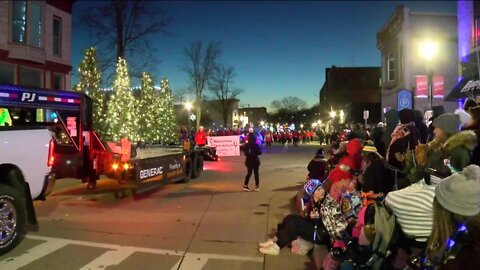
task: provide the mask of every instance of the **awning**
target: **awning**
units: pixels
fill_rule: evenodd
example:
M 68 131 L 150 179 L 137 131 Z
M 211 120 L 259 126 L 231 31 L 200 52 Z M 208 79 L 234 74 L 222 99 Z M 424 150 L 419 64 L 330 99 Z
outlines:
M 462 92 L 462 90 L 469 81 L 471 79 L 467 77 L 463 77 L 451 90 L 448 95 L 444 98 L 444 101 L 456 101 L 459 99 L 463 99 L 468 97 L 465 92 Z

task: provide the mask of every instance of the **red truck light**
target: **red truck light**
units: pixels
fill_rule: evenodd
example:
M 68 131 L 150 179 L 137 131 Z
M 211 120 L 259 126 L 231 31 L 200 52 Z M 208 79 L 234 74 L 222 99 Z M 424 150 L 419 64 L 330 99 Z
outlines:
M 130 167 L 128 163 L 124 163 L 123 165 L 123 169 L 126 170 L 128 170 Z
M 50 140 L 49 145 L 49 149 L 47 162 L 47 166 L 49 166 L 49 167 L 53 166 L 54 162 L 54 141 L 52 140 Z
M 112 164 L 112 168 L 115 172 L 117 170 L 119 166 L 118 163 L 114 163 Z

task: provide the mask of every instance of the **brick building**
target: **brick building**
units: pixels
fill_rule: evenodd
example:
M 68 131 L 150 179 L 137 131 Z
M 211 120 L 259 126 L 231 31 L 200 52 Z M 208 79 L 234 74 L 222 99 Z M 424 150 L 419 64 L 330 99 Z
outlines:
M 0 83 L 9 84 L 16 84 L 33 87 L 40 87 L 58 89 L 71 89 L 71 17 L 73 0 L 66 0 L 26 1 L 16 0 L 14 1 L 0 1 Z

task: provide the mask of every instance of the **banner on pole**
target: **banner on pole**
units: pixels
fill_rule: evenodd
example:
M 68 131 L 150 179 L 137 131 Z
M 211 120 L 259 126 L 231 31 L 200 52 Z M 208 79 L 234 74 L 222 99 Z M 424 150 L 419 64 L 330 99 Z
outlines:
M 238 136 L 208 136 L 207 139 L 207 144 L 212 147 L 216 147 L 216 154 L 219 156 L 239 156 L 240 154 L 240 136 L 236 135 Z
M 439 75 L 433 77 L 433 97 L 436 98 L 443 98 L 444 96 L 444 76 Z
M 417 76 L 416 77 L 416 93 L 415 93 L 417 98 L 427 98 L 428 96 L 428 77 L 424 75 L 419 75 Z

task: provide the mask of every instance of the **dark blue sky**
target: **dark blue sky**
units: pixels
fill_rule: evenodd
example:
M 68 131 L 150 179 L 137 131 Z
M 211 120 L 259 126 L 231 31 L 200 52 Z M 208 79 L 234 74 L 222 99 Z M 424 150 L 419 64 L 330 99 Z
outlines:
M 260 106 L 270 107 L 271 101 L 288 96 L 296 96 L 306 101 L 309 107 L 318 101 L 318 92 L 324 82 L 325 68 L 332 66 L 380 66 L 380 53 L 376 46 L 376 34 L 391 16 L 398 5 L 404 5 L 416 12 L 435 12 L 456 14 L 456 1 L 278 1 L 210 2 L 198 1 L 168 1 L 162 4 L 173 20 L 169 30 L 173 35 L 160 37 L 155 44 L 161 61 L 157 77 L 168 77 L 174 93 L 187 88 L 189 81 L 187 74 L 179 68 L 185 61 L 180 51 L 191 42 L 201 40 L 206 43 L 213 40 L 222 42 L 223 62 L 235 67 L 237 75 L 233 85 L 246 91 L 240 95 L 241 105 Z M 74 4 L 73 14 L 72 61 L 73 69 L 77 69 L 86 48 L 92 45 L 92 41 L 87 36 L 79 15 L 84 9 L 93 6 L 96 2 L 80 1 Z M 158 5 L 158 1 L 151 4 Z

